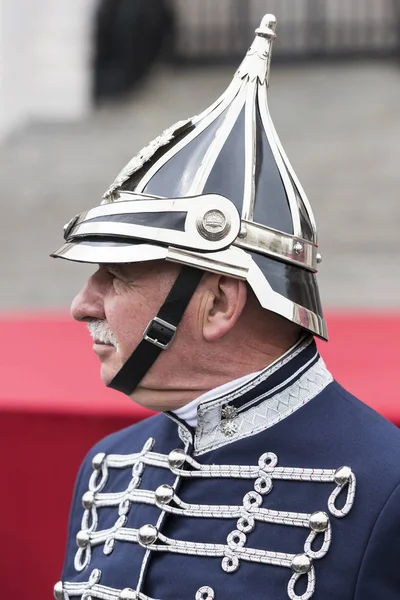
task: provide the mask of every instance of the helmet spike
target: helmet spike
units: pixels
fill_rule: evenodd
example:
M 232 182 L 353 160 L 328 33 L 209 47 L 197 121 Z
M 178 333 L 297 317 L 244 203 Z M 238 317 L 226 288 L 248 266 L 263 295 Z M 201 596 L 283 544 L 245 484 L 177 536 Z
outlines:
M 251 81 L 257 78 L 261 84 L 269 85 L 269 78 L 273 41 L 277 38 L 275 33 L 277 22 L 275 15 L 268 14 L 263 17 L 259 27 L 255 30 L 256 36 L 237 72 L 237 76 L 243 79 L 247 77 Z

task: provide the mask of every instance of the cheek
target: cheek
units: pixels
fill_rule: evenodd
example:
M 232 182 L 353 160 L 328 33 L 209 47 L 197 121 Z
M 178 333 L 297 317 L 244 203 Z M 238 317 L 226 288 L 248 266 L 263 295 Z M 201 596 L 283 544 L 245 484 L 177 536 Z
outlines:
M 110 302 L 106 307 L 106 320 L 118 343 L 120 354 L 124 357 L 128 357 L 141 340 L 145 329 L 149 322 L 156 314 L 142 297 L 136 298 L 123 298 L 119 297 Z

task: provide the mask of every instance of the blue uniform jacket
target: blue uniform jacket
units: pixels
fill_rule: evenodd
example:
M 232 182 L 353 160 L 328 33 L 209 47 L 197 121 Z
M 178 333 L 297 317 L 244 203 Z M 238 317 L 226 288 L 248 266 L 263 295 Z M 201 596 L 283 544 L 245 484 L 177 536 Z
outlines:
M 226 600 L 250 598 L 256 600 L 399 600 L 400 594 L 400 431 L 346 391 L 331 377 L 312 340 L 306 340 L 250 381 L 229 394 L 199 405 L 196 432 L 169 414 L 161 414 L 107 437 L 95 446 L 82 465 L 76 485 L 70 521 L 66 561 L 61 581 L 54 586 L 56 599 L 109 600 Z

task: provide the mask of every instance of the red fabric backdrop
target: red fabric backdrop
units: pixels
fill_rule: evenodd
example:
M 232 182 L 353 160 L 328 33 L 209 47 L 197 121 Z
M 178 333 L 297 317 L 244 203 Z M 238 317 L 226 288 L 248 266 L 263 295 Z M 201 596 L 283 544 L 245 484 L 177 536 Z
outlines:
M 0 510 L 2 515 L 0 556 L 3 598 L 51 599 L 53 583 L 59 579 L 63 560 L 68 513 L 74 480 L 80 463 L 90 447 L 103 436 L 152 414 L 136 406 L 124 396 L 105 388 L 99 379 L 97 358 L 91 353 L 91 342 L 84 326 L 74 323 L 66 314 L 4 315 L 0 321 L 3 342 L 0 347 L 0 444 L 2 475 Z M 398 342 L 400 335 L 400 314 L 329 314 L 328 321 L 331 339 L 329 344 L 319 343 L 321 352 L 334 376 L 348 389 L 396 424 L 400 426 L 400 410 L 397 386 L 400 357 Z

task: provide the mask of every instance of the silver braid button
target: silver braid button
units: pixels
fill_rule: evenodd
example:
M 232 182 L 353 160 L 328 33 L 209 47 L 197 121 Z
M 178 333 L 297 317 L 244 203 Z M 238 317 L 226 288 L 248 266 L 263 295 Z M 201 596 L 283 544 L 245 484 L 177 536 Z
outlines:
M 334 479 L 336 484 L 339 485 L 345 485 L 350 479 L 352 475 L 352 471 L 350 467 L 346 466 L 342 466 L 335 472 Z
M 88 491 L 83 494 L 82 499 L 82 504 L 84 509 L 90 510 L 92 507 L 94 503 L 94 496 L 93 492 L 89 491 Z
M 305 554 L 297 554 L 299 555 L 295 555 L 292 561 L 292 568 L 295 572 L 300 574 L 304 574 L 310 571 L 312 564 L 312 562 L 310 558 Z
M 64 598 L 63 584 L 62 581 L 58 581 L 54 586 L 53 591 L 53 593 L 55 600 L 64 600 L 65 596 Z
M 92 465 L 93 469 L 98 470 L 100 470 L 106 457 L 106 454 L 104 453 L 99 453 L 95 455 L 92 460 Z
M 184 451 L 180 449 L 176 449 L 176 450 L 171 451 L 168 456 L 168 462 L 170 467 L 173 468 L 178 468 L 182 467 L 186 459 L 186 455 Z
M 310 529 L 315 532 L 320 533 L 325 532 L 329 525 L 329 516 L 324 512 L 315 512 L 310 516 L 309 523 Z
M 137 600 L 138 596 L 137 592 L 130 588 L 126 588 L 121 591 L 119 597 L 118 595 L 118 600 Z
M 156 527 L 150 524 L 148 524 L 143 526 L 139 529 L 138 534 L 139 543 L 145 546 L 153 544 L 157 539 L 158 535 L 158 531 Z
M 169 485 L 164 484 L 158 487 L 155 492 L 155 497 L 157 502 L 161 504 L 169 504 L 173 498 L 174 496 L 174 489 Z
M 77 533 L 76 538 L 76 542 L 79 548 L 86 548 L 88 545 L 90 541 L 90 536 L 88 532 L 89 531 L 82 530 Z

